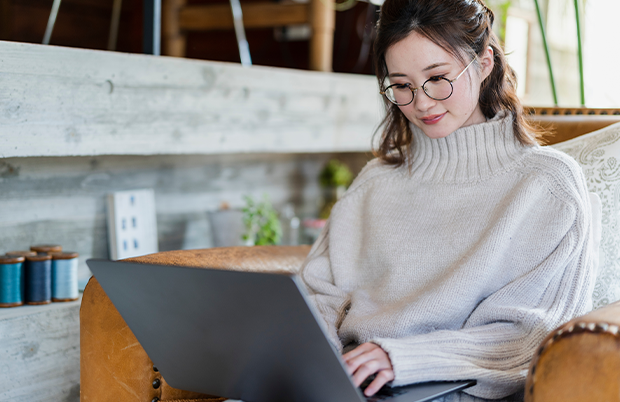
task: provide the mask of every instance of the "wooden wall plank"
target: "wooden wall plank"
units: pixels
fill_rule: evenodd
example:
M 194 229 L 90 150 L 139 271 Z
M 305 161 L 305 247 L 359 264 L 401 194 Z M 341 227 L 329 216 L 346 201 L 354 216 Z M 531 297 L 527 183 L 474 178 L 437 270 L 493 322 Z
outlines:
M 369 151 L 372 134 L 380 120 L 383 107 L 374 77 L 301 71 L 255 66 L 248 69 L 234 64 L 4 42 L 0 43 L 0 157 L 108 155 L 202 154 L 265 152 L 272 153 Z

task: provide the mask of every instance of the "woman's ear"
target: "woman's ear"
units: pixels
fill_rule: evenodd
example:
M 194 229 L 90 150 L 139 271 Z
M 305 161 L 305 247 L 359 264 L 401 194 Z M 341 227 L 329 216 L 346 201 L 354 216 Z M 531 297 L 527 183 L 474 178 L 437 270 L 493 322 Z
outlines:
M 494 65 L 494 54 L 493 50 L 489 45 L 479 57 L 479 62 L 481 74 L 481 80 L 484 81 L 491 73 L 493 69 Z

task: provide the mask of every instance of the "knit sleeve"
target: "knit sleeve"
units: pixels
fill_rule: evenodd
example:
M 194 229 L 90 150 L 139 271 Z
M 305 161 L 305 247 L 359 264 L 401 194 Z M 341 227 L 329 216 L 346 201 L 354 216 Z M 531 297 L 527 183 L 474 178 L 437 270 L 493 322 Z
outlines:
M 394 386 L 434 380 L 453 380 L 476 379 L 479 383 L 465 392 L 476 397 L 493 399 L 505 397 L 523 389 L 530 361 L 543 338 L 553 329 L 576 316 L 583 314 L 591 309 L 591 295 L 594 279 L 595 259 L 592 244 L 590 210 L 584 183 L 579 183 L 575 203 L 570 207 L 574 212 L 574 221 L 555 248 L 541 263 L 496 291 L 479 303 L 460 330 L 440 330 L 397 339 L 381 338 L 372 340 L 389 354 L 395 373 Z
M 338 287 L 335 283 L 330 256 L 330 218 L 310 252 L 300 271 L 301 278 L 310 296 L 311 301 L 324 319 L 325 328 L 331 343 L 341 352 L 344 347 L 338 335 L 338 330 L 346 314 L 347 309 L 350 305 L 350 294 Z M 363 191 L 364 186 L 375 178 L 393 172 L 390 168 L 385 166 L 379 159 L 375 158 L 366 164 L 338 203 L 354 194 L 358 194 Z M 332 215 L 336 207 L 332 211 Z
M 328 335 L 330 341 L 341 353 L 343 346 L 337 334 L 338 327 L 345 315 L 345 311 L 349 303 L 349 295 L 334 285 L 329 256 L 329 220 L 320 236 L 314 244 L 309 254 L 300 271 L 301 277 L 308 291 L 312 303 L 318 310 L 324 320 L 324 327 Z

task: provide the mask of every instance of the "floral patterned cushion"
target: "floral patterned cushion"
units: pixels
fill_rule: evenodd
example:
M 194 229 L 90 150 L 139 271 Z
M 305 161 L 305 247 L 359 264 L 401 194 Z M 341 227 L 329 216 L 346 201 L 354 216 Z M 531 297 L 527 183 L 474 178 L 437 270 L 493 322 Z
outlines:
M 607 127 L 552 146 L 573 157 L 582 167 L 585 175 L 589 190 L 599 195 L 602 203 L 601 238 L 599 253 L 599 269 L 593 296 L 594 308 L 598 308 L 615 301 L 620 300 L 620 122 Z

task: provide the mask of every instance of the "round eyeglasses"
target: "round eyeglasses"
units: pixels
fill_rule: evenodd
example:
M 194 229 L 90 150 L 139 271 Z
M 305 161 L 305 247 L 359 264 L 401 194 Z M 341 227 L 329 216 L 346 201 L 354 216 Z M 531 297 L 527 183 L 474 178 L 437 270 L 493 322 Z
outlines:
M 416 93 L 418 89 L 422 88 L 426 95 L 430 98 L 437 101 L 442 101 L 447 99 L 453 94 L 453 83 L 464 74 L 467 69 L 472 65 L 476 58 L 476 56 L 461 72 L 457 77 L 451 80 L 441 76 L 434 76 L 425 81 L 421 87 L 413 88 L 410 83 L 402 84 L 394 84 L 387 87 L 384 91 L 380 91 L 380 94 L 384 95 L 389 101 L 398 106 L 405 106 L 413 102 Z

